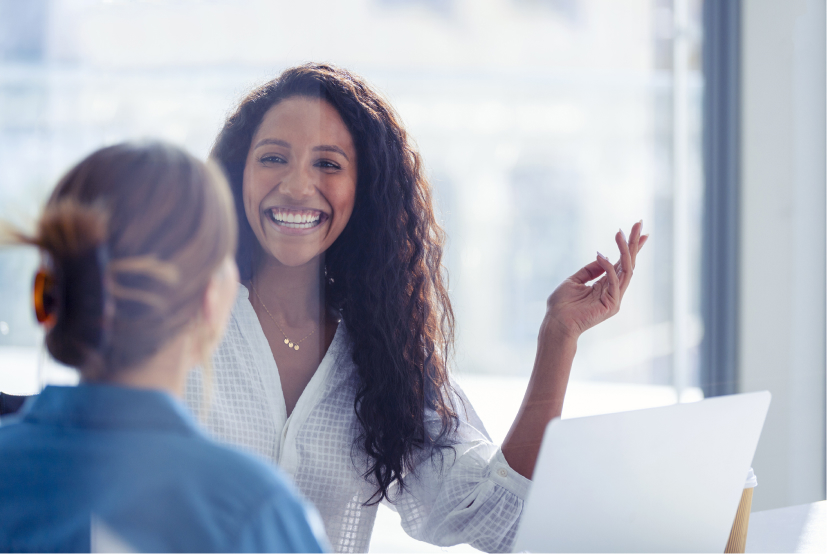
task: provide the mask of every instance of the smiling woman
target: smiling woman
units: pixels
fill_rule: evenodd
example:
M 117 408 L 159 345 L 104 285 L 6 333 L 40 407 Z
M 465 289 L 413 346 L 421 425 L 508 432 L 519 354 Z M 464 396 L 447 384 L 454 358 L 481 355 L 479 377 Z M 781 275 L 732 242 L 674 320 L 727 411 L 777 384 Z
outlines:
M 302 492 L 319 508 L 333 547 L 339 551 L 366 551 L 379 501 L 391 502 L 401 515 L 403 527 L 412 537 L 440 545 L 467 543 L 486 551 L 510 551 L 546 423 L 560 414 L 579 334 L 616 313 L 631 279 L 636 254 L 647 239 L 635 223 L 628 241 L 621 231 L 615 235 L 621 258 L 614 266 L 602 254 L 560 285 L 550 298 L 540 333 L 536 362 L 522 408 L 501 448 L 493 444 L 470 404 L 448 375 L 448 363 L 453 344 L 453 315 L 442 264 L 444 234 L 435 221 L 431 190 L 418 155 L 392 107 L 358 76 L 329 65 L 309 64 L 291 69 L 251 93 L 227 121 L 211 153 L 228 173 L 239 219 L 238 261 L 242 284 L 227 333 L 214 358 L 215 387 L 206 424 L 218 437 L 263 455 L 291 475 Z M 202 385 L 197 375 L 188 383 L 188 401 L 199 411 Z
M 376 502 L 391 495 L 422 449 L 442 449 L 457 420 L 446 372 L 453 320 L 441 273 L 441 232 L 435 223 L 429 187 L 421 173 L 421 165 L 392 109 L 359 78 L 330 66 L 306 66 L 292 69 L 250 94 L 226 123 L 211 154 L 228 172 L 236 203 L 241 236 L 237 258 L 244 287 L 234 312 L 241 335 L 226 338 L 216 359 L 217 385 L 208 424 L 223 438 L 257 451 L 290 470 L 318 505 L 332 494 L 326 523 L 339 548 L 367 549 Z M 325 388 L 344 382 L 337 390 L 339 407 L 330 434 L 342 443 L 327 455 L 308 454 L 299 462 L 296 442 L 278 444 L 289 417 L 291 429 L 304 431 L 309 414 L 331 410 Z M 356 535 L 345 531 L 349 512 L 362 520 Z M 355 469 L 348 456 L 355 445 L 361 453 L 360 469 Z M 197 404 L 199 383 L 193 382 L 190 396 Z M 318 214 L 317 225 L 296 226 Z M 339 469 L 330 473 L 331 459 Z M 331 424 L 329 415 L 319 425 Z

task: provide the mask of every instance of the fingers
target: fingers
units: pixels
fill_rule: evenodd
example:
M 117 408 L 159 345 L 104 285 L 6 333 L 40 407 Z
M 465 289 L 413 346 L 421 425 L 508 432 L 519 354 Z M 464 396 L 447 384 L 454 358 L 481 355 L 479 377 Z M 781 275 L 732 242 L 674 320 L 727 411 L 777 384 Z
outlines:
M 588 264 L 582 268 L 569 278 L 579 284 L 584 284 L 598 277 L 603 274 L 605 270 L 603 268 L 597 261 Z
M 642 235 L 642 220 L 633 224 L 628 241 L 622 229 L 616 234 L 616 240 L 621 255 L 619 261 L 612 266 L 613 273 L 618 280 L 619 288 L 617 292 L 624 293 L 630 282 L 636 262 L 636 255 L 648 240 L 649 234 Z M 600 260 L 609 260 L 599 252 L 597 260 L 583 267 L 569 279 L 579 284 L 584 284 L 597 278 L 606 273 L 602 281 L 611 281 L 611 277 Z
M 640 239 L 642 231 L 642 220 L 638 221 L 640 222 L 635 223 L 632 227 L 630 234 L 630 239 L 628 243 L 630 248 L 631 260 L 631 268 L 634 269 L 636 262 L 636 256 L 639 250 L 640 246 Z
M 628 242 L 631 258 L 631 265 L 632 271 L 636 266 L 636 256 L 640 250 L 647 241 L 649 237 L 649 234 L 643 235 L 642 232 L 642 220 L 633 225 L 631 230 Z M 616 272 L 620 272 L 622 268 L 621 259 L 615 265 Z
M 621 296 L 620 280 L 614 267 L 608 259 L 598 252 L 596 261 L 606 274 L 606 277 L 609 285 L 607 289 L 612 301 L 612 307 L 616 307 L 619 304 Z
M 620 270 L 619 284 L 621 294 L 624 293 L 630 281 L 633 270 L 633 263 L 629 245 L 622 230 L 621 230 L 615 236 L 616 242 L 620 251 L 620 258 L 619 262 L 621 267 Z

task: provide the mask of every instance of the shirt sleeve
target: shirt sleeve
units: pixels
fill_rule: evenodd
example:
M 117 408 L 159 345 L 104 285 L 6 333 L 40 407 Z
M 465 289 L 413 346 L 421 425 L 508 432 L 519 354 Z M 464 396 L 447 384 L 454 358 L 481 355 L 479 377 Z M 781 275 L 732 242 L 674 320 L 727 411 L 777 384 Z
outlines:
M 262 504 L 245 523 L 234 552 L 330 552 L 331 548 L 324 531 L 323 523 L 318 513 L 312 508 L 299 501 L 282 497 L 272 498 Z
M 460 418 L 453 449 L 435 450 L 433 454 L 421 462 L 413 473 L 405 479 L 405 490 L 397 495 L 392 506 L 400 514 L 403 528 L 413 538 L 440 546 L 447 546 L 466 543 L 486 552 L 506 552 L 512 550 L 522 510 L 531 482 L 510 467 L 498 446 L 492 443 L 484 427 L 462 391 L 455 385 L 459 401 L 457 405 Z

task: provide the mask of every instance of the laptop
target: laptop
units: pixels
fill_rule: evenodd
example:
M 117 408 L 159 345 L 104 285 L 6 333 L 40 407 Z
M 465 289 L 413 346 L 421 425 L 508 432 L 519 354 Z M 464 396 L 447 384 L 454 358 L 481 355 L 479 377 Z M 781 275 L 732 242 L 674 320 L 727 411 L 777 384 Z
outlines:
M 611 414 L 551 421 L 547 427 L 515 543 L 515 552 L 723 552 L 725 548 L 770 402 L 770 392 L 764 391 L 706 399 L 699 402 Z

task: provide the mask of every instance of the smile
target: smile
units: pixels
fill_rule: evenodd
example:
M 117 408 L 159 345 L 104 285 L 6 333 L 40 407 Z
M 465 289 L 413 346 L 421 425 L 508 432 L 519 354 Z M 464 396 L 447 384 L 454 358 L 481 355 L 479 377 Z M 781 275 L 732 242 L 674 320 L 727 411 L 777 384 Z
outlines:
M 329 218 L 327 214 L 319 210 L 309 209 L 303 209 L 299 210 L 295 209 L 275 208 L 267 209 L 267 215 L 276 225 L 290 229 L 304 230 L 311 229 L 318 226 Z

